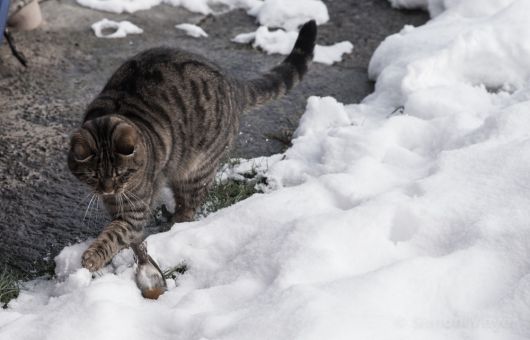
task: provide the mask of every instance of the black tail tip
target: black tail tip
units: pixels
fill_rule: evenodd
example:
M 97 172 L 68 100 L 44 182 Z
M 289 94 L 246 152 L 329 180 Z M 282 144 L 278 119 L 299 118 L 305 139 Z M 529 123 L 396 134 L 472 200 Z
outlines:
M 314 50 L 317 33 L 317 25 L 315 20 L 311 20 L 302 25 L 297 40 L 295 44 L 294 49 L 299 51 L 306 55 L 312 55 Z

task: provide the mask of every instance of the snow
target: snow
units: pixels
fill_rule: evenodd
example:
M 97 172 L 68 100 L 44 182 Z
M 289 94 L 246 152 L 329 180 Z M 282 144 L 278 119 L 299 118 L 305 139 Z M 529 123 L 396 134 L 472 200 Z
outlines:
M 57 257 L 57 279 L 31 281 L 6 310 L 0 310 L 0 339 L 9 339 L 341 339 L 495 339 L 504 340 L 527 339 L 530 332 L 530 43 L 525 37 L 530 36 L 530 1 L 465 0 L 444 2 L 445 11 L 424 26 L 408 27 L 386 39 L 377 49 L 369 65 L 369 76 L 376 81 L 375 92 L 358 104 L 344 104 L 331 97 L 310 97 L 291 146 L 284 154 L 241 163 L 228 176 L 243 172 L 255 164 L 268 183 L 266 191 L 195 222 L 176 224 L 170 231 L 147 238 L 150 254 L 164 270 L 185 262 L 189 270 L 168 282 L 168 291 L 156 301 L 142 299 L 134 280 L 134 266 L 130 250 L 121 253 L 93 279 L 78 263 L 88 242 L 68 247 Z
M 230 9 L 240 8 L 248 11 L 252 11 L 258 13 L 258 8 L 262 6 L 265 2 L 271 0 L 184 0 L 76 0 L 78 4 L 92 9 L 116 13 L 124 13 L 122 12 L 133 13 L 142 10 L 147 10 L 161 4 L 166 4 L 187 9 L 192 12 L 203 14 L 209 14 L 214 13 L 210 5 L 218 5 L 220 4 L 226 6 Z M 314 0 L 301 0 L 304 1 L 316 1 Z
M 243 33 L 239 34 L 231 40 L 234 41 L 232 42 L 243 44 L 247 44 L 251 43 L 255 40 L 256 36 L 256 32 L 251 32 L 247 33 Z
M 105 18 L 93 24 L 91 27 L 95 34 L 99 38 L 121 38 L 125 37 L 129 34 L 139 34 L 144 33 L 142 29 L 128 21 L 124 21 L 118 22 L 110 20 Z M 116 29 L 113 33 L 108 34 L 104 34 L 102 31 L 106 29 Z
M 471 0 L 461 1 L 451 0 L 388 0 L 393 7 L 411 9 L 427 9 L 433 18 L 441 14 L 449 9 L 455 9 L 452 13 L 466 17 L 471 17 L 492 16 L 516 0 L 503 0 L 493 1 Z
M 287 1 L 281 0 L 265 0 L 261 6 L 257 6 L 249 11 L 249 15 L 254 15 L 262 26 L 282 28 L 288 31 L 295 31 L 306 22 L 313 19 L 320 25 L 329 21 L 329 16 L 326 5 L 321 0 L 291 0 Z
M 245 175 L 253 174 L 252 178 L 256 179 L 265 177 L 270 167 L 282 159 L 284 155 L 278 154 L 266 157 L 262 156 L 251 159 L 236 158 L 232 158 L 231 161 L 223 165 L 217 174 L 217 181 L 225 181 L 231 179 L 238 181 L 243 181 L 246 179 Z M 267 190 L 267 187 L 262 188 Z
M 158 5 L 163 1 L 160 0 L 76 0 L 78 4 L 92 9 L 97 10 L 115 13 L 123 13 L 121 12 L 133 13 L 139 10 L 146 10 Z
M 185 31 L 187 35 L 197 38 L 204 37 L 208 37 L 208 34 L 200 27 L 196 25 L 187 23 L 184 23 L 174 26 L 178 29 Z
M 350 54 L 353 50 L 353 44 L 348 41 L 343 41 L 330 46 L 324 46 L 316 44 L 315 48 L 314 57 L 313 61 L 316 62 L 331 65 L 336 62 L 341 62 L 343 54 Z
M 252 42 L 253 48 L 260 48 L 270 54 L 277 54 L 288 55 L 293 48 L 298 36 L 298 31 L 287 31 L 280 29 L 271 31 L 265 26 L 261 26 L 254 32 L 240 34 L 232 39 L 233 42 L 245 44 Z M 353 43 L 346 41 L 329 46 L 316 45 L 313 61 L 330 65 L 336 62 L 341 62 L 343 54 L 351 53 L 353 49 Z
M 206 0 L 76 0 L 78 4 L 92 9 L 115 13 L 124 13 L 122 12 L 133 13 L 142 10 L 147 10 L 155 6 L 165 3 L 175 6 L 180 6 L 189 10 L 190 11 L 204 14 L 208 14 L 212 12 Z

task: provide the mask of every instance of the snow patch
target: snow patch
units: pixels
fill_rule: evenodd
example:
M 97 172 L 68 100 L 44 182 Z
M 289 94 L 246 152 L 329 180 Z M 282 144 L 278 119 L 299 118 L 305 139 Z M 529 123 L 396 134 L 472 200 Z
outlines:
M 105 18 L 93 24 L 91 27 L 95 34 L 99 38 L 121 38 L 125 37 L 129 34 L 139 34 L 144 33 L 142 29 L 128 21 L 116 22 Z M 104 34 L 102 31 L 106 29 L 116 29 L 113 33 L 108 34 Z
M 201 0 L 122 0 L 76 0 L 78 4 L 92 9 L 97 10 L 115 13 L 133 13 L 140 10 L 147 10 L 162 3 L 166 3 L 175 6 L 181 6 L 193 12 L 205 14 L 212 13 L 207 1 Z
M 244 44 L 248 44 L 252 42 L 256 39 L 256 32 L 250 32 L 248 33 L 243 33 L 239 34 L 230 41 L 232 41 L 236 43 Z
M 197 38 L 204 37 L 208 37 L 208 34 L 200 27 L 196 25 L 187 23 L 182 23 L 184 24 L 179 24 L 174 27 L 176 28 L 185 31 L 187 35 Z
M 146 10 L 164 3 L 172 6 L 184 8 L 192 12 L 203 14 L 205 15 L 213 13 L 213 11 L 210 6 L 220 4 L 224 5 L 231 9 L 240 8 L 250 11 L 254 11 L 263 5 L 263 0 L 76 0 L 78 4 L 92 9 L 115 13 L 133 13 L 142 10 Z
M 306 22 L 310 20 L 315 20 L 318 25 L 326 23 L 330 19 L 326 5 L 321 0 L 291 0 L 287 1 L 281 0 L 265 0 L 261 6 L 256 6 L 247 13 L 256 17 L 261 25 L 276 28 L 282 28 L 288 31 L 295 31 Z
M 428 10 L 430 14 L 433 18 L 451 9 L 455 11 L 452 12 L 465 17 L 478 17 L 491 16 L 493 15 L 517 0 L 503 0 L 493 1 L 471 0 L 462 1 L 448 0 L 388 0 L 394 8 L 419 9 Z
M 316 62 L 331 65 L 336 62 L 341 62 L 343 54 L 350 54 L 353 50 L 353 44 L 348 41 L 343 41 L 330 46 L 326 46 L 318 45 L 315 46 L 314 57 L 313 61 Z
M 299 33 L 295 31 L 287 31 L 280 29 L 271 31 L 265 26 L 260 26 L 255 32 L 245 33 L 237 35 L 232 41 L 238 43 L 248 43 L 253 42 L 253 48 L 260 48 L 270 54 L 278 54 L 287 55 L 292 51 Z M 353 43 L 346 41 L 329 46 L 316 45 L 315 48 L 313 61 L 330 65 L 336 62 L 341 62 L 343 54 L 348 54 L 352 52 L 353 48 Z

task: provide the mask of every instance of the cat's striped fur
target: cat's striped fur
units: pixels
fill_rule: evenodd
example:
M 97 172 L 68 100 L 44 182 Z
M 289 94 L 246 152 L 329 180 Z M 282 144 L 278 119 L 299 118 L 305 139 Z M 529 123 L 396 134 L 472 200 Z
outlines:
M 196 209 L 202 202 L 215 174 L 221 157 L 234 140 L 239 126 L 239 115 L 247 109 L 282 95 L 302 79 L 312 58 L 316 35 L 316 24 L 312 20 L 302 27 L 293 51 L 283 62 L 259 78 L 245 81 L 228 76 L 218 67 L 204 58 L 177 49 L 161 48 L 150 49 L 128 60 L 114 73 L 102 91 L 87 108 L 82 127 L 73 134 L 68 161 L 72 173 L 94 190 L 103 200 L 112 220 L 82 256 L 82 265 L 92 271 L 98 270 L 122 248 L 143 241 L 143 228 L 148 221 L 154 195 L 167 184 L 173 190 L 176 206 L 173 222 L 188 221 L 192 219 Z

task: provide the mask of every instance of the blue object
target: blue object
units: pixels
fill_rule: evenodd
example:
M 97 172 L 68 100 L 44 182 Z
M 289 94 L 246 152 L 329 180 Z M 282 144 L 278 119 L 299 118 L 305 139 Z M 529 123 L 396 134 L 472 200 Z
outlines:
M 3 40 L 4 34 L 4 32 L 8 16 L 10 1 L 8 0 L 0 0 L 0 44 L 1 46 Z

